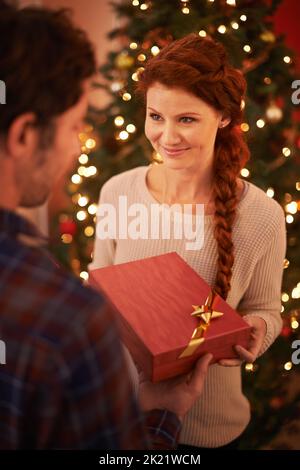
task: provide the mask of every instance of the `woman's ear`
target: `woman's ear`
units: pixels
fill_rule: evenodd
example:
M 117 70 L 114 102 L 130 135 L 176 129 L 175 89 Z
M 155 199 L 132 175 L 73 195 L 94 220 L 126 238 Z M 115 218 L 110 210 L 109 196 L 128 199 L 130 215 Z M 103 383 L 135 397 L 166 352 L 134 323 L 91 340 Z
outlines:
M 221 118 L 220 122 L 218 127 L 220 128 L 224 128 L 225 127 L 231 122 L 231 118 L 227 117 L 229 118 L 222 117 L 224 118 Z

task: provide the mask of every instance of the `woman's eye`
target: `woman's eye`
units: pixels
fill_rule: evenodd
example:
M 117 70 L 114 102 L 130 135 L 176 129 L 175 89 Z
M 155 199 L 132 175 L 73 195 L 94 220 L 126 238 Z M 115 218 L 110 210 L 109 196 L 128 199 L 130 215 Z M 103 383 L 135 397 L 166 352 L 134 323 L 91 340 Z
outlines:
M 183 117 L 182 116 L 181 121 L 185 123 L 190 123 L 195 121 L 195 119 L 190 117 Z
M 157 121 L 161 118 L 160 117 L 158 114 L 152 113 L 151 112 L 150 116 L 153 120 Z

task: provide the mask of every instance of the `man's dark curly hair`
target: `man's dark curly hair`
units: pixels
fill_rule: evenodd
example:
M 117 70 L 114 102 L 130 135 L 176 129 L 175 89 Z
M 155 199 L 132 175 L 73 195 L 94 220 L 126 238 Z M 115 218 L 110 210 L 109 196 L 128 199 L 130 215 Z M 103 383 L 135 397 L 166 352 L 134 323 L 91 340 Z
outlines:
M 35 7 L 29 7 L 19 10 L 4 1 L 0 0 L 0 80 L 4 81 L 6 88 L 6 104 L 0 106 L 0 134 L 5 135 L 14 119 L 23 113 L 32 112 L 36 115 L 36 125 L 42 128 L 50 126 L 55 118 L 63 113 L 77 102 L 82 94 L 82 84 L 84 80 L 92 76 L 96 70 L 96 63 L 93 48 L 85 33 L 72 24 L 68 10 L 51 10 Z

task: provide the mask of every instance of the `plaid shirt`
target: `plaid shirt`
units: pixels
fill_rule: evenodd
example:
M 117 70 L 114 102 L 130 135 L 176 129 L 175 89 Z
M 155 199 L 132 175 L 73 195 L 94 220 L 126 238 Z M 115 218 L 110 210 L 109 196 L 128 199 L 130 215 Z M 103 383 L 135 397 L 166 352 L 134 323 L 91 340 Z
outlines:
M 123 449 L 172 448 L 176 445 L 180 424 L 175 415 L 166 411 L 158 410 L 141 415 L 131 389 L 121 348 L 113 318 L 100 295 L 92 289 L 83 286 L 79 280 L 60 269 L 43 249 L 26 245 L 20 241 L 20 234 L 35 238 L 39 236 L 33 225 L 15 213 L 0 209 L 0 338 L 6 347 L 6 364 L 0 364 L 0 449 L 7 449 Z

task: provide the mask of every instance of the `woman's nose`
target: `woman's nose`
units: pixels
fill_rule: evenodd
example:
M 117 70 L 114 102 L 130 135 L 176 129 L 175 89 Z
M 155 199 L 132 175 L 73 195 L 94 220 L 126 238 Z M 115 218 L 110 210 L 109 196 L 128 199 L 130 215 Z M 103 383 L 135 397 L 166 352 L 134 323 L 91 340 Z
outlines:
M 173 146 L 181 142 L 181 138 L 177 128 L 173 125 L 170 125 L 166 124 L 163 129 L 161 139 L 162 144 L 168 146 Z

